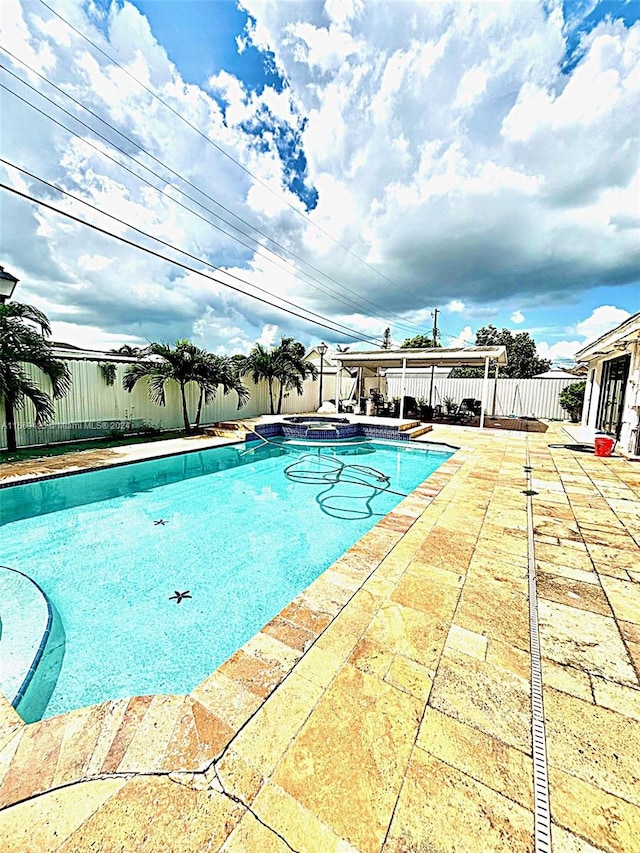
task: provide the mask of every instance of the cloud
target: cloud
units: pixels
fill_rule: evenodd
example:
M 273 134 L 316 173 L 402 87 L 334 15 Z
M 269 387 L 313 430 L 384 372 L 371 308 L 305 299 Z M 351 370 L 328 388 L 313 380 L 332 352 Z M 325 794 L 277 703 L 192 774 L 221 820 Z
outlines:
M 457 336 L 449 339 L 446 345 L 453 347 L 462 347 L 476 344 L 475 343 L 475 335 L 473 334 L 471 326 L 465 326 Z
M 637 140 L 632 104 L 639 93 L 632 66 L 638 51 L 638 29 L 611 22 L 599 25 L 572 76 L 563 79 L 564 22 L 558 8 L 547 14 L 543 6 L 531 4 L 525 17 L 506 4 L 470 4 L 467 14 L 444 14 L 440 4 L 412 7 L 413 15 L 392 16 L 389 4 L 377 4 L 356 20 L 340 22 L 360 43 L 358 56 L 347 56 L 320 86 L 314 79 L 314 64 L 285 36 L 290 5 L 247 1 L 245 5 L 261 19 L 262 35 L 276 54 L 309 120 L 305 141 L 315 185 L 319 188 L 318 220 L 341 193 L 323 193 L 322 183 L 343 188 L 353 226 L 332 217 L 332 223 L 369 258 L 412 291 L 412 300 L 395 291 L 395 299 L 407 309 L 416 297 L 431 301 L 463 292 L 470 301 L 497 303 L 515 292 L 565 299 L 567 290 L 587 289 L 597 283 L 634 280 L 639 255 L 634 236 L 615 231 L 610 222 L 612 210 L 632 205 L 638 158 L 618 139 Z M 296 19 L 313 18 L 312 4 L 296 4 Z M 377 297 L 388 285 L 373 278 L 370 284 Z M 594 239 L 605 254 L 594 251 Z M 603 138 L 608 157 L 602 160 Z
M 3 156 L 166 242 L 165 248 L 3 166 L 4 182 L 248 291 L 285 300 L 376 338 L 390 325 L 395 340 L 425 331 L 425 319 L 436 304 L 467 318 L 489 317 L 518 305 L 511 321 L 536 306 L 570 306 L 593 287 L 608 288 L 612 304 L 620 288 L 636 281 L 640 258 L 637 205 L 640 182 L 640 133 L 635 116 L 639 90 L 640 25 L 605 19 L 582 37 L 580 56 L 566 72 L 566 24 L 560 4 L 530 3 L 524 16 L 518 4 L 404 2 L 402 16 L 391 3 L 241 0 L 252 19 L 244 40 L 269 54 L 286 85 L 253 92 L 228 69 L 209 79 L 206 88 L 186 84 L 138 10 L 125 0 L 109 4 L 67 4 L 61 14 L 163 99 L 174 113 L 45 9 L 26 3 L 9 3 L 0 23 L 2 40 L 12 51 L 126 135 L 126 139 L 73 105 L 16 62 L 14 71 L 119 145 L 120 153 L 15 81 L 6 84 L 77 131 L 78 140 L 6 92 L 2 97 L 3 121 L 14 130 L 3 137 Z M 325 336 L 329 342 L 349 339 L 283 313 L 188 271 L 179 269 L 5 193 L 3 197 L 3 263 L 20 278 L 19 298 L 49 307 L 51 319 L 84 338 L 86 328 L 128 340 L 170 340 L 193 335 L 214 350 L 244 351 L 270 327 L 312 343 Z
M 117 333 L 109 333 L 97 326 L 93 326 L 76 323 L 53 321 L 51 325 L 52 330 L 51 341 L 64 343 L 72 340 L 75 346 L 92 350 L 105 350 L 116 349 L 125 344 L 138 345 L 142 342 L 138 337 Z
M 584 344 L 584 341 L 572 340 L 565 340 L 550 344 L 543 341 L 537 344 L 536 350 L 539 357 L 545 359 L 551 360 L 553 364 L 571 362 L 575 354 Z
M 604 305 L 597 308 L 585 319 L 566 329 L 567 334 L 577 335 L 582 339 L 561 340 L 552 344 L 542 341 L 537 344 L 537 352 L 540 357 L 550 359 L 554 362 L 572 360 L 576 352 L 588 343 L 608 331 L 616 327 L 630 316 L 628 311 L 609 305 Z
M 576 332 L 584 338 L 584 342 L 586 343 L 598 337 L 608 331 L 616 327 L 630 316 L 629 312 L 611 305 L 604 305 L 595 309 L 588 318 L 576 324 L 575 328 Z
M 278 330 L 278 326 L 273 324 L 264 324 L 261 334 L 257 342 L 266 347 L 272 346 L 275 343 Z
M 511 315 L 510 320 L 515 324 L 519 324 L 523 323 L 525 318 L 523 314 L 520 310 L 515 310 Z

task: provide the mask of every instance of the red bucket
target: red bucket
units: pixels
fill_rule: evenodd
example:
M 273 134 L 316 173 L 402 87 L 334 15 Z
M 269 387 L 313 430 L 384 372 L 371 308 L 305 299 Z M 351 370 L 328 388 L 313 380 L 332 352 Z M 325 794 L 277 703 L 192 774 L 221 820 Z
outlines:
M 595 449 L 595 455 L 598 457 L 610 457 L 612 453 L 615 442 L 614 437 L 604 436 L 596 436 L 594 441 Z

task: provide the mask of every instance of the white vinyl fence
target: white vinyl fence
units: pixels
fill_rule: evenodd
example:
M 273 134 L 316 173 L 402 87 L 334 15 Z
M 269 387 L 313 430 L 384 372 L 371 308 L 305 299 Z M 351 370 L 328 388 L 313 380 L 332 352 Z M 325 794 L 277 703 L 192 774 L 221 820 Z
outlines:
M 55 419 L 47 426 L 38 428 L 34 427 L 34 410 L 27 400 L 24 410 L 15 412 L 17 446 L 28 446 L 101 437 L 113 430 L 131 429 L 145 424 L 165 430 L 183 428 L 182 409 L 178 385 L 169 381 L 166 386 L 166 407 L 157 406 L 149 399 L 146 379 L 140 380 L 131 394 L 122 388 L 122 378 L 127 365 L 119 362 L 114 385 L 106 385 L 97 361 L 71 360 L 66 361 L 72 375 L 72 385 L 68 394 L 55 402 Z M 207 425 L 218 421 L 253 417 L 270 412 L 267 382 L 260 382 L 257 386 L 246 376 L 243 382 L 252 394 L 249 403 L 238 411 L 235 391 L 224 396 L 220 387 L 216 400 L 202 409 L 201 425 Z M 304 393 L 300 396 L 293 390 L 283 398 L 282 413 L 289 414 L 315 411 L 318 407 L 319 381 L 307 380 L 304 384 Z M 25 370 L 44 391 L 51 392 L 49 380 L 32 365 L 24 365 Z M 187 388 L 188 411 L 191 419 L 195 418 L 198 396 L 197 386 L 192 382 Z M 334 397 L 335 377 L 324 375 L 323 398 Z M 6 427 L 3 406 L 0 410 L 0 448 L 7 448 Z
M 72 376 L 72 387 L 65 397 L 55 402 L 55 419 L 47 427 L 35 428 L 33 407 L 27 402 L 24 410 L 16 412 L 17 446 L 29 446 L 104 436 L 112 430 L 127 429 L 145 424 L 165 430 L 183 428 L 182 411 L 178 385 L 167 383 L 167 402 L 165 407 L 157 406 L 149 399 L 146 380 L 141 380 L 130 394 L 122 388 L 122 378 L 127 365 L 121 362 L 116 365 L 116 378 L 112 387 L 106 384 L 97 361 L 83 360 L 67 360 Z M 495 403 L 495 416 L 511 416 L 562 420 L 568 417 L 557 401 L 560 391 L 576 379 L 498 379 Z M 235 392 L 224 396 L 220 390 L 214 402 L 204 407 L 201 420 L 202 425 L 228 420 L 255 417 L 269 412 L 268 385 L 263 381 L 256 385 L 246 376 L 244 382 L 251 394 L 249 403 L 238 411 Z M 450 397 L 458 404 L 465 398 L 482 399 L 482 379 L 453 379 L 436 377 L 434 382 L 433 405 L 442 405 L 445 398 Z M 283 399 L 282 412 L 288 414 L 317 411 L 319 403 L 319 380 L 306 380 L 302 396 L 291 390 Z M 406 375 L 406 394 L 420 400 L 429 398 L 430 374 Z M 323 400 L 335 397 L 335 374 L 325 373 L 323 379 Z M 39 387 L 50 392 L 49 381 L 33 366 L 25 364 L 25 369 Z M 187 387 L 187 398 L 190 417 L 195 418 L 198 394 L 197 386 L 192 383 Z M 401 392 L 400 376 L 387 375 L 388 398 L 399 397 Z M 4 417 L 0 417 L 0 448 L 6 448 L 6 428 Z M 342 395 L 346 394 L 354 382 L 343 372 Z M 488 414 L 493 412 L 493 379 L 490 378 Z
M 493 410 L 494 390 L 494 379 L 490 376 L 488 386 L 488 414 L 493 414 L 497 417 L 534 417 L 547 420 L 565 420 L 567 415 L 558 402 L 560 392 L 567 386 L 579 380 L 566 378 L 498 379 L 495 398 L 495 414 Z M 432 401 L 433 406 L 442 405 L 445 398 L 452 398 L 457 405 L 466 398 L 482 399 L 483 378 L 472 379 L 466 378 L 455 379 L 435 377 Z M 429 400 L 430 376 L 427 371 L 427 375 L 406 375 L 406 395 L 418 399 Z M 399 397 L 401 393 L 401 377 L 387 375 L 388 397 Z

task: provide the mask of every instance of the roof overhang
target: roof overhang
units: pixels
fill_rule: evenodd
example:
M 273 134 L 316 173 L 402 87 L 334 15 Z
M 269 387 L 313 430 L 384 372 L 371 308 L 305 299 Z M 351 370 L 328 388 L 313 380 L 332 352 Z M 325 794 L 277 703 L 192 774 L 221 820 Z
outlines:
M 386 350 L 378 350 L 342 353 L 334 354 L 334 360 L 345 367 L 386 368 L 400 368 L 404 366 L 414 368 L 435 366 L 440 367 L 483 367 L 488 359 L 500 365 L 507 365 L 506 347 L 502 346 L 493 347 L 437 348 Z
M 57 359 L 68 361 L 88 361 L 105 362 L 124 363 L 129 364 L 138 361 L 138 357 L 105 352 L 101 351 L 87 350 L 76 348 L 69 348 L 53 345 L 52 348 L 52 355 Z

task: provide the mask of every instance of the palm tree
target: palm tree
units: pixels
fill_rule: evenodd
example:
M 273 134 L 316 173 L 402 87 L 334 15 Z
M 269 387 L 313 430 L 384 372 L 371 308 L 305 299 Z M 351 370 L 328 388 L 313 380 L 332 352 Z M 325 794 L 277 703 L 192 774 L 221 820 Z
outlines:
M 123 355 L 130 356 L 140 357 L 144 351 L 142 347 L 135 346 L 127 344 L 123 344 L 118 348 L 108 351 L 114 354 L 119 354 Z
M 71 376 L 66 364 L 53 356 L 51 344 L 44 337 L 51 334 L 50 322 L 41 311 L 30 305 L 13 302 L 0 304 L 0 395 L 3 399 L 7 434 L 7 450 L 14 452 L 17 448 L 15 421 L 15 411 L 24 409 L 26 399 L 32 403 L 35 411 L 35 427 L 41 427 L 52 421 L 55 413 L 53 400 L 62 398 L 71 387 Z M 24 364 L 32 364 L 45 374 L 51 382 L 51 395 L 39 388 L 25 370 Z
M 279 365 L 277 376 L 280 384 L 277 413 L 280 415 L 284 392 L 293 389 L 301 396 L 304 391 L 303 381 L 308 377 L 315 379 L 317 375 L 317 369 L 312 363 L 306 360 L 304 346 L 290 337 L 282 337 L 280 345 L 277 349 L 277 358 Z
M 250 398 L 250 393 L 239 377 L 232 358 L 220 356 L 199 349 L 194 365 L 195 381 L 199 384 L 200 390 L 195 421 L 196 429 L 200 426 L 201 415 L 203 404 L 208 404 L 214 400 L 219 386 L 222 386 L 224 396 L 234 390 L 238 397 L 238 408 L 244 407 Z
M 267 350 L 261 343 L 256 343 L 249 355 L 237 360 L 237 365 L 240 376 L 244 376 L 250 374 L 253 381 L 256 385 L 263 379 L 267 381 L 268 385 L 270 405 L 270 413 L 275 414 L 273 391 L 273 383 L 276 377 L 278 367 L 275 350 Z
M 148 378 L 148 390 L 151 400 L 158 405 L 164 406 L 166 402 L 165 390 L 167 381 L 176 381 L 180 389 L 184 427 L 187 433 L 191 433 L 191 427 L 186 398 L 186 386 L 193 381 L 200 387 L 200 399 L 198 407 L 197 424 L 199 420 L 203 402 L 209 402 L 216 397 L 218 386 L 222 385 L 225 396 L 233 390 L 238 394 L 238 409 L 247 403 L 250 394 L 245 386 L 240 382 L 229 358 L 210 354 L 186 340 L 178 340 L 173 350 L 168 344 L 152 343 L 143 352 L 139 360 L 127 368 L 123 377 L 123 387 L 130 393 L 141 378 Z
M 238 370 L 241 376 L 250 374 L 255 385 L 262 380 L 266 380 L 268 384 L 271 415 L 276 413 L 275 389 L 274 382 L 278 383 L 277 413 L 280 414 L 285 391 L 295 389 L 299 395 L 303 393 L 303 381 L 308 377 L 317 378 L 317 370 L 314 365 L 306 360 L 304 346 L 290 337 L 282 337 L 280 345 L 269 350 L 257 342 L 247 357 L 238 360 Z

